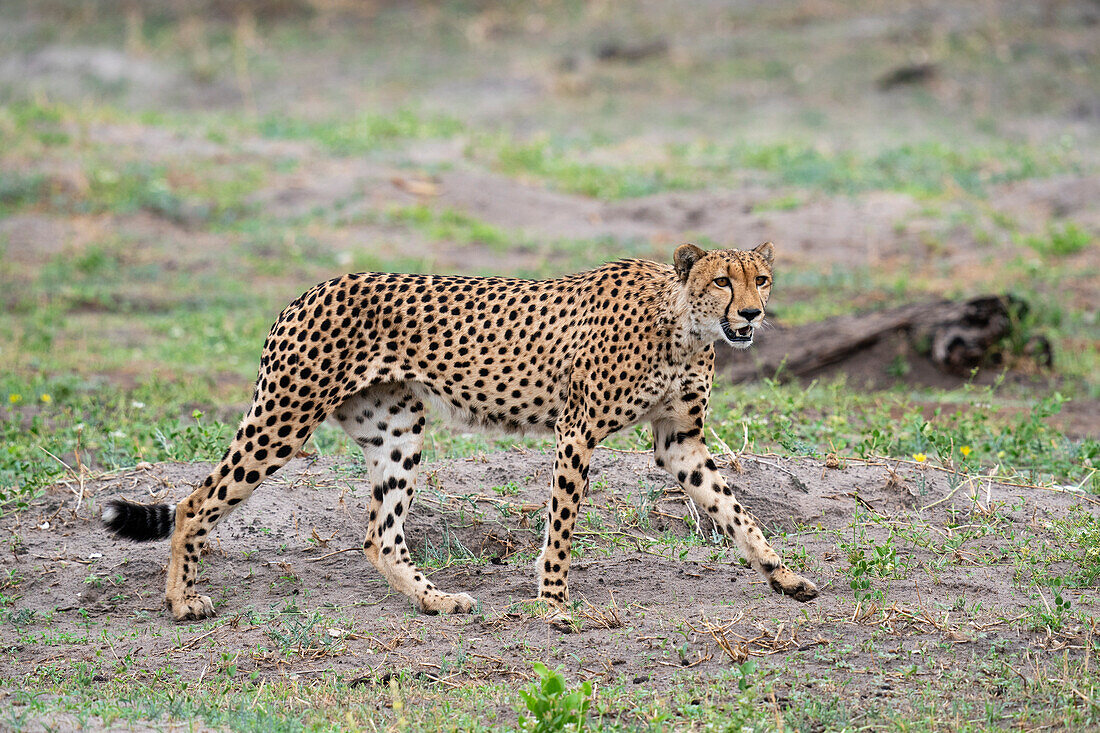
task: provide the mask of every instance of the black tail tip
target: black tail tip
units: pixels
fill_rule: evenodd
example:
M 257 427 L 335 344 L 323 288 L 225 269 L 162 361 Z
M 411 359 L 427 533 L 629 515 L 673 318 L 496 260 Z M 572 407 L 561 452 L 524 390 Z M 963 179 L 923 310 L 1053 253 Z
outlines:
M 102 522 L 108 531 L 117 537 L 142 542 L 164 539 L 170 536 L 174 528 L 175 518 L 175 506 L 167 504 L 145 505 L 123 499 L 111 499 L 105 505 L 101 515 Z

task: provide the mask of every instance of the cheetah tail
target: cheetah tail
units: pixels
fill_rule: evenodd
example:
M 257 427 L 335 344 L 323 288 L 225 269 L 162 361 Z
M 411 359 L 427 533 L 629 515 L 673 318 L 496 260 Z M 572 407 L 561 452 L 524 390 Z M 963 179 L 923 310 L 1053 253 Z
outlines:
M 168 538 L 172 534 L 175 524 L 175 505 L 169 504 L 145 505 L 122 499 L 110 499 L 104 508 L 101 517 L 107 530 L 118 537 L 140 542 L 144 542 Z

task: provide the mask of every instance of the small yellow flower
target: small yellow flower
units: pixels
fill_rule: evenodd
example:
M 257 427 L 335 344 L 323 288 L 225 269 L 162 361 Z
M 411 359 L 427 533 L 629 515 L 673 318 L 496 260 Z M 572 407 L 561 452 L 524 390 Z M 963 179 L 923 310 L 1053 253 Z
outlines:
M 52 397 L 49 393 L 45 393 L 39 396 L 42 403 L 48 404 L 52 402 Z
M 922 453 L 913 454 L 913 459 L 918 463 L 923 463 L 927 458 L 926 454 Z
M 969 456 L 972 451 L 971 447 L 967 445 L 963 445 L 960 449 L 960 451 L 964 458 Z
M 20 402 L 22 399 L 22 395 L 15 393 L 9 393 L 9 402 L 13 404 Z

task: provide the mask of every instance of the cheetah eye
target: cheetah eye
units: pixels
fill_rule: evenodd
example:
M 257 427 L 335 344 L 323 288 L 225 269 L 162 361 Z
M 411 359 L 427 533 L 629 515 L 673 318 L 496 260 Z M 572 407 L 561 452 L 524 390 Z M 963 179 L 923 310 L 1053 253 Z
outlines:
M 730 283 L 729 278 L 725 277 L 719 277 L 713 281 L 716 286 L 723 288 L 729 287 Z
M 758 287 L 762 287 L 769 282 L 769 278 L 766 276 L 758 276 L 755 281 Z

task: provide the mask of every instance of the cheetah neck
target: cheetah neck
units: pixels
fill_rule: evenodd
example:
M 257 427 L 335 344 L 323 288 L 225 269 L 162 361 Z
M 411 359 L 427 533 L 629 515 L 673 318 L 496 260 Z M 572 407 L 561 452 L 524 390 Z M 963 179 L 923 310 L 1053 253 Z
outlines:
M 689 304 L 687 291 L 675 276 L 662 283 L 662 302 L 667 303 L 667 327 L 665 331 L 664 346 L 665 356 L 669 363 L 675 365 L 682 365 L 705 351 L 713 342 L 703 337 L 703 330 L 695 320 Z

